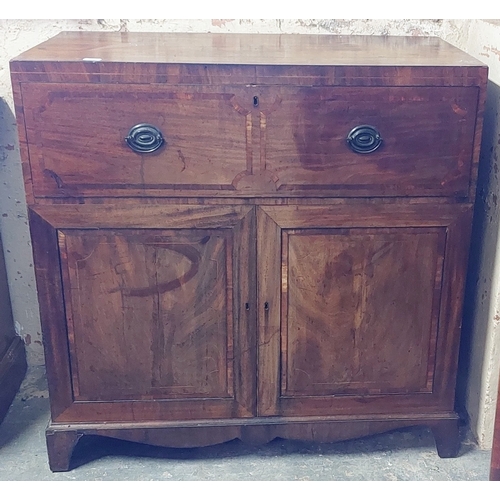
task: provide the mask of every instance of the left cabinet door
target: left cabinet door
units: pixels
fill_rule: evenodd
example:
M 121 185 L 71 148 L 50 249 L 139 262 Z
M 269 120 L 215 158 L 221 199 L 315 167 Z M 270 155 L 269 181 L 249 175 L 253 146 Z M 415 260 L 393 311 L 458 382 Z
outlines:
M 52 404 L 52 419 L 57 422 L 150 421 L 247 417 L 254 415 L 256 375 L 255 334 L 255 218 L 252 208 L 225 206 L 105 206 L 74 205 L 36 207 L 30 216 Z

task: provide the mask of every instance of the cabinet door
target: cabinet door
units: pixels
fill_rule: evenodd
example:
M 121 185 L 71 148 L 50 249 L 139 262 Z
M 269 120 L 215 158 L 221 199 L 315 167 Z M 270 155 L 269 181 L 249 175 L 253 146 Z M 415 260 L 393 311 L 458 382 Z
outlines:
M 305 207 L 264 207 L 258 211 L 258 240 L 259 406 L 259 415 L 302 416 L 346 414 L 419 413 L 453 410 L 454 382 L 470 220 L 470 209 L 461 207 L 373 205 L 366 204 Z
M 135 208 L 66 206 L 62 207 L 42 207 L 32 214 L 32 227 L 52 395 L 54 401 L 53 418 L 57 421 L 132 421 L 243 417 L 254 414 L 255 373 L 254 308 L 255 241 L 253 212 L 249 208 L 223 207 L 154 206 Z

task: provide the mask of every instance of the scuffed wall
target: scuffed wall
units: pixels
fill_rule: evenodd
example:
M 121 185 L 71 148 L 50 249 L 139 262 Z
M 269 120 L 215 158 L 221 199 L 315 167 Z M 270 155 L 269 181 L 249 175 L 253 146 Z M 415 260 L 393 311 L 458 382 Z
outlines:
M 500 153 L 500 131 L 498 123 L 500 72 L 500 26 L 493 21 L 470 20 L 390 20 L 307 19 L 257 20 L 250 19 L 160 20 L 104 19 L 100 20 L 0 20 L 0 227 L 3 236 L 12 303 L 17 332 L 25 340 L 30 366 L 43 365 L 43 353 L 26 210 L 10 82 L 8 60 L 63 30 L 121 31 L 248 32 L 275 33 L 321 33 L 383 35 L 439 36 L 481 60 L 490 66 L 490 77 L 495 85 L 490 86 L 485 124 L 485 145 L 481 157 L 480 198 L 476 212 L 477 229 L 475 233 L 476 244 L 472 253 L 472 271 L 468 294 L 467 338 L 463 355 L 462 366 L 470 366 L 471 375 L 464 384 L 465 401 L 473 429 L 478 438 L 480 446 L 487 448 L 491 443 L 493 416 L 498 370 L 500 334 L 500 283 L 498 227 L 500 222 L 499 205 L 500 180 L 498 176 L 498 157 Z

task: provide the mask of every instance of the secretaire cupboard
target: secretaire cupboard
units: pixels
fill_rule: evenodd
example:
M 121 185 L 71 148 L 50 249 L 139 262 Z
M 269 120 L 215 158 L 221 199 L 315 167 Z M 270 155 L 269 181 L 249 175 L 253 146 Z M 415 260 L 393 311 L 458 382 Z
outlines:
M 459 444 L 454 399 L 463 298 L 488 68 L 438 38 L 299 35 L 113 33 L 65 32 L 12 60 L 11 69 L 38 284 L 51 403 L 47 440 L 51 470 L 67 470 L 73 447 L 82 435 L 92 434 L 173 447 L 209 445 L 237 438 L 260 443 L 279 437 L 305 440 L 334 441 L 415 425 L 431 426 L 440 456 L 455 456 Z

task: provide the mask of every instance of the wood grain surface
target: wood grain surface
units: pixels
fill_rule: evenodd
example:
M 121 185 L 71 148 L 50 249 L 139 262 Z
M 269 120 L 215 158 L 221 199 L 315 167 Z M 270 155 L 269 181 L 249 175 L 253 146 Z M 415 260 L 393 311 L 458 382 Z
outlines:
M 480 62 L 437 37 L 412 37 L 315 35 L 305 34 L 226 34 L 202 33 L 64 32 L 16 57 L 13 61 L 63 61 L 74 62 L 97 58 L 105 62 L 128 62 L 210 64 L 260 64 L 276 66 L 287 65 L 350 65 L 363 66 L 367 65 L 410 66 L 483 66 Z
M 41 196 L 76 194 L 83 190 L 117 191 L 118 196 L 127 195 L 126 189 L 135 187 L 145 191 L 155 187 L 166 192 L 233 190 L 232 180 L 252 167 L 247 156 L 247 134 L 251 132 L 251 121 L 246 120 L 251 108 L 251 97 L 236 89 L 226 88 L 205 88 L 133 86 L 70 85 L 56 86 L 39 84 L 22 86 L 26 106 L 34 111 L 26 118 L 36 195 Z M 154 154 L 141 154 L 134 152 L 126 145 L 125 139 L 133 126 L 144 123 L 154 125 L 162 131 L 166 144 Z
M 389 408 L 395 412 L 409 407 L 442 410 L 454 400 L 454 383 L 450 377 L 456 368 L 456 342 L 461 322 L 457 315 L 463 294 L 467 254 L 456 250 L 461 246 L 454 242 L 464 234 L 463 224 L 470 224 L 470 209 L 460 214 L 448 207 L 441 211 L 434 207 L 432 216 L 422 207 L 407 207 L 401 212 L 388 207 L 380 213 L 358 207 L 293 207 L 261 206 L 258 210 L 258 234 L 265 242 L 265 247 L 258 246 L 259 341 L 259 415 L 279 415 L 283 416 L 374 413 Z M 277 299 L 278 286 L 282 297 Z
M 75 467 L 75 463 L 71 461 L 72 452 L 80 439 L 85 436 L 102 436 L 159 446 L 167 446 L 179 448 L 188 448 L 212 445 L 235 439 L 254 445 L 261 445 L 278 438 L 325 443 L 345 440 L 420 425 L 429 426 L 434 434 L 440 456 L 445 457 L 455 456 L 460 443 L 458 437 L 458 416 L 453 414 L 426 414 L 416 413 L 411 415 L 373 415 L 360 418 L 354 415 L 349 418 L 309 419 L 277 419 L 269 418 L 237 419 L 213 421 L 179 422 L 165 422 L 133 424 L 103 424 L 99 425 L 85 424 L 60 425 L 51 423 L 47 430 L 47 444 L 49 451 L 49 464 L 52 471 L 68 471 Z
M 234 330 L 232 323 L 232 239 L 228 230 L 190 230 L 171 231 L 139 230 L 66 230 L 59 233 L 67 309 L 74 394 L 75 400 L 144 399 L 178 397 L 186 398 L 215 397 L 231 397 L 233 393 L 232 363 Z
M 99 435 L 168 446 L 201 446 L 237 438 L 259 445 L 277 437 L 328 442 L 414 425 L 428 425 L 433 431 L 440 457 L 456 456 L 460 442 L 454 405 L 463 298 L 486 92 L 487 66 L 437 38 L 364 36 L 65 32 L 14 59 L 10 64 L 32 236 L 53 420 L 46 434 L 51 470 L 68 470 L 73 448 L 82 435 Z M 160 128 L 166 143 L 154 153 L 137 154 L 124 141 L 132 127 L 143 122 Z M 357 125 L 372 125 L 383 139 L 380 149 L 368 154 L 353 153 L 345 138 Z
M 429 352 L 435 352 L 446 228 L 405 228 L 401 229 L 316 229 L 290 230 L 282 232 L 282 396 L 317 396 L 321 395 L 431 392 L 435 367 L 430 363 Z
M 57 235 L 57 244 L 43 247 L 39 237 L 34 248 L 36 262 L 48 259 L 61 264 L 61 289 L 56 288 L 43 274 L 48 265 L 36 267 L 40 293 L 45 284 L 51 288 L 51 298 L 44 296 L 45 328 L 50 327 L 56 347 L 47 357 L 48 370 L 53 374 L 64 373 L 68 393 L 58 389 L 54 403 L 59 409 L 52 414 L 55 421 L 92 421 L 103 418 L 118 421 L 140 419 L 147 415 L 152 419 L 192 419 L 211 414 L 215 417 L 249 416 L 255 403 L 256 352 L 252 320 L 255 316 L 255 248 L 251 243 L 253 210 L 244 207 L 216 209 L 223 217 L 212 218 L 210 209 L 203 215 L 191 212 L 190 207 L 175 207 L 177 213 L 185 211 L 181 220 L 164 218 L 143 229 L 127 229 L 128 220 L 134 219 L 134 208 L 122 213 L 115 229 L 93 229 L 76 214 L 75 219 L 88 226 L 84 229 L 64 218 L 52 217 L 49 223 L 32 211 L 32 226 L 48 226 L 45 235 Z M 186 226 L 206 226 L 199 229 L 180 229 Z M 166 214 L 159 206 L 156 214 Z
M 22 84 L 24 105 L 32 111 L 25 118 L 35 196 L 56 197 L 99 195 L 144 196 L 161 190 L 164 196 L 188 196 L 192 193 L 230 197 L 241 196 L 443 196 L 466 197 L 469 191 L 478 91 L 475 87 L 366 88 L 362 87 L 319 88 L 229 87 L 136 86 Z M 143 122 L 154 125 L 162 131 L 166 144 L 156 152 L 139 154 L 128 148 L 125 138 L 132 127 Z M 346 138 L 354 126 L 373 125 L 383 138 L 382 146 L 371 154 L 359 154 L 349 148 Z
M 475 128 L 478 88 L 353 87 L 307 88 L 263 89 L 260 107 L 261 122 L 265 122 L 266 138 L 264 167 L 274 181 L 278 193 L 291 195 L 306 192 L 314 197 L 316 190 L 324 194 L 329 189 L 334 196 L 377 196 L 381 195 L 404 196 L 467 196 L 470 178 L 473 136 Z M 349 148 L 346 139 L 350 131 L 359 125 L 370 125 L 378 131 L 383 141 L 381 147 L 372 153 L 364 154 L 355 153 Z

